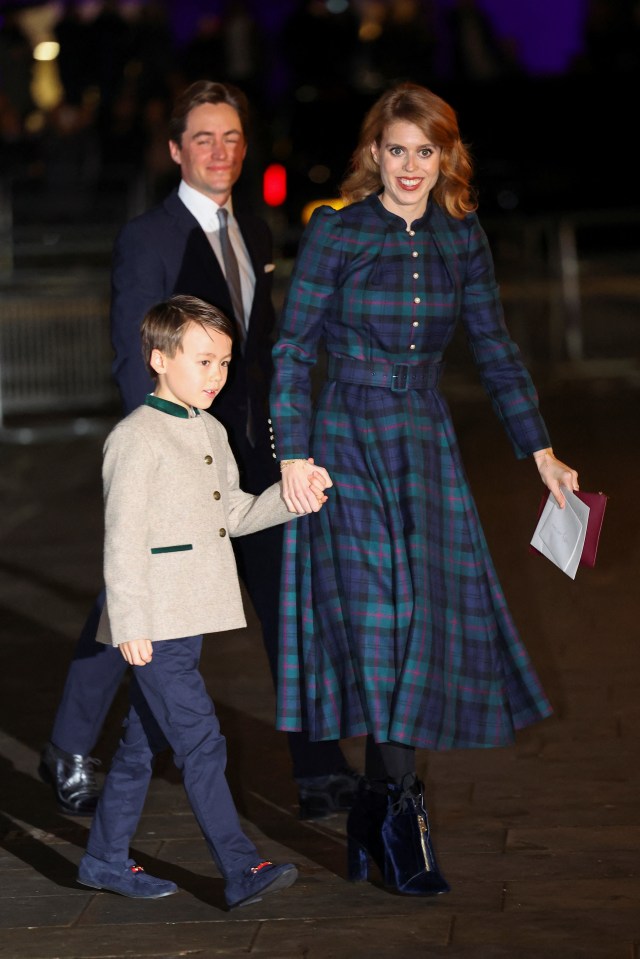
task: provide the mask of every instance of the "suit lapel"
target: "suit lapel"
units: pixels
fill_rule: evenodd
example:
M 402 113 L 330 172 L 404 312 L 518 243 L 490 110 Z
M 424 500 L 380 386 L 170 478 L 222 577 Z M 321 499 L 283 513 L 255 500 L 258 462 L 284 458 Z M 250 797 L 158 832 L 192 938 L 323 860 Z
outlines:
M 195 218 L 180 199 L 176 191 L 167 198 L 165 205 L 166 209 L 175 220 L 176 227 L 182 235 L 190 240 L 190 251 L 199 256 L 201 263 L 207 274 L 212 275 L 215 287 L 219 289 L 221 285 L 226 288 L 225 278 L 217 258 L 206 235 Z
M 172 219 L 176 229 L 182 236 L 186 259 L 193 258 L 194 263 L 184 263 L 185 274 L 190 277 L 187 287 L 191 285 L 191 277 L 207 277 L 206 289 L 202 289 L 195 294 L 232 315 L 232 307 L 229 293 L 223 271 L 207 237 L 195 218 L 180 199 L 175 189 L 164 202 L 165 210 Z M 255 232 L 251 227 L 251 218 L 240 213 L 235 215 L 255 274 L 255 289 L 249 319 L 247 335 L 248 339 L 255 335 L 260 313 L 258 307 L 264 294 L 263 287 L 265 282 L 264 263 L 265 254 Z M 181 289 L 176 292 L 186 292 Z

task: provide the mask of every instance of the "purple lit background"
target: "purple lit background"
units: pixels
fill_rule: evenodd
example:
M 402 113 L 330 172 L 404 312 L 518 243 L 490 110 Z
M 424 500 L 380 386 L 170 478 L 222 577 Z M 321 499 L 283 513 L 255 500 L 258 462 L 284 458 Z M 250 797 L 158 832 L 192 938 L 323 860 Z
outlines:
M 478 8 L 489 17 L 498 36 L 513 43 L 520 64 L 529 75 L 536 76 L 561 74 L 570 70 L 573 61 L 583 50 L 583 31 L 589 0 L 476 0 Z M 185 43 L 193 36 L 199 18 L 207 13 L 222 15 L 228 5 L 227 0 L 166 0 L 175 37 L 179 45 Z M 301 0 L 246 0 L 246 9 L 273 42 L 277 42 L 280 29 L 287 18 L 300 4 Z M 430 0 L 437 17 L 442 17 L 455 4 L 456 0 Z M 34 0 L 14 0 L 9 4 L 4 0 L 0 0 L 0 14 L 6 6 L 35 6 Z M 141 0 L 129 0 L 135 5 L 139 5 Z
M 526 71 L 534 75 L 562 73 L 569 69 L 573 60 L 582 52 L 582 39 L 588 0 L 514 0 L 481 0 L 478 5 L 490 16 L 497 32 L 503 37 L 509 37 L 515 40 L 519 58 Z
M 560 74 L 569 70 L 574 59 L 582 51 L 582 40 L 588 0 L 478 0 L 477 4 L 490 18 L 499 36 L 513 41 L 521 64 L 527 73 L 534 75 Z M 178 42 L 186 42 L 193 33 L 199 17 L 206 13 L 222 13 L 226 5 L 224 0 L 180 0 L 172 6 L 172 22 Z M 276 40 L 282 25 L 291 12 L 299 5 L 295 0 L 256 0 L 247 3 L 247 8 L 269 36 Z M 435 10 L 444 12 L 454 5 L 455 0 L 437 0 Z

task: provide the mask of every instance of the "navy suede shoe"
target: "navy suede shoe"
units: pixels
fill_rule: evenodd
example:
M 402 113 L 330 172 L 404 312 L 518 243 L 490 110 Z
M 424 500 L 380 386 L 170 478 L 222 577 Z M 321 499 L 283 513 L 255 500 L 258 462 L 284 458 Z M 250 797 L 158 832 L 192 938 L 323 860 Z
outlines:
M 100 860 L 86 853 L 80 861 L 77 880 L 81 884 L 92 888 L 114 892 L 127 897 L 146 899 L 153 899 L 168 896 L 179 891 L 175 883 L 148 875 L 132 858 L 120 863 L 111 863 Z
M 229 878 L 225 890 L 225 898 L 230 908 L 247 905 L 261 900 L 262 896 L 291 886 L 297 880 L 297 868 L 291 863 L 276 865 L 269 861 L 264 861 L 245 870 L 235 878 Z

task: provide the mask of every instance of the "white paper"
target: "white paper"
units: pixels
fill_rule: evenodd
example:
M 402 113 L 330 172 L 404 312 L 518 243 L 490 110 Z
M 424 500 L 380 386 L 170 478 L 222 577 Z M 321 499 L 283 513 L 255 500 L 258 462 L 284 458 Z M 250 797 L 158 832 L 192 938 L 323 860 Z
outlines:
M 565 509 L 560 509 L 550 492 L 530 544 L 574 580 L 575 578 L 585 540 L 589 513 L 589 507 L 565 487 L 561 487 L 566 501 Z

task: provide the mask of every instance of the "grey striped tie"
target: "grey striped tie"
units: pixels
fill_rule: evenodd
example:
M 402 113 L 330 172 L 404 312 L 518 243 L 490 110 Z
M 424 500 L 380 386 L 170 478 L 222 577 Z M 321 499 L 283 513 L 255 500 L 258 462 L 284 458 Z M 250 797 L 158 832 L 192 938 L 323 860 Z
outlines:
M 221 207 L 218 211 L 219 224 L 219 235 L 225 270 L 225 274 L 240 338 L 240 343 L 243 353 L 246 336 L 246 328 L 239 271 L 237 259 L 230 240 L 227 227 L 228 219 L 228 211 Z M 251 447 L 255 446 L 255 440 L 251 407 L 249 399 L 246 428 L 246 435 Z
M 237 259 L 230 240 L 227 226 L 228 218 L 228 211 L 224 208 L 220 208 L 217 213 L 219 220 L 219 236 L 224 264 L 227 285 L 229 289 L 232 305 L 240 336 L 241 345 L 246 337 L 246 329 L 239 269 Z

